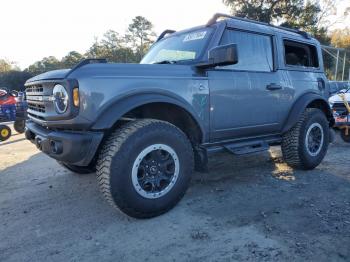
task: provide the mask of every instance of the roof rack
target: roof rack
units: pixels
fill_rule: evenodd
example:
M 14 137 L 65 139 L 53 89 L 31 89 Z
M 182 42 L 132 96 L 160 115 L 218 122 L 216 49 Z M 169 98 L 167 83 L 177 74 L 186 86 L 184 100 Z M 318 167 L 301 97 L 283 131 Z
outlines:
M 207 22 L 206 26 L 210 26 L 216 23 L 219 18 L 227 18 L 242 21 L 258 24 L 272 27 L 287 31 L 296 33 L 301 35 L 305 38 L 310 39 L 311 37 L 308 33 L 301 30 L 290 28 L 280 26 L 276 26 L 268 23 L 258 21 L 250 19 L 237 17 L 225 14 L 219 13 L 217 13 Z
M 157 39 L 156 42 L 157 42 L 164 38 L 167 34 L 171 34 L 177 32 L 174 30 L 166 29 L 168 30 L 163 31 Z

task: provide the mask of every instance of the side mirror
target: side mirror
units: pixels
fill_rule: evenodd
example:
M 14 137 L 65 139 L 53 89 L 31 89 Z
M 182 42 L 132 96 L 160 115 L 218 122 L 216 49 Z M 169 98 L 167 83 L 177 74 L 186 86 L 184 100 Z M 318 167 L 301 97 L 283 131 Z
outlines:
M 224 45 L 218 46 L 210 50 L 208 54 L 208 63 L 201 64 L 197 65 L 197 67 L 202 68 L 209 68 L 213 67 L 220 66 L 232 65 L 238 63 L 238 59 L 237 46 L 236 44 L 227 44 L 229 45 Z

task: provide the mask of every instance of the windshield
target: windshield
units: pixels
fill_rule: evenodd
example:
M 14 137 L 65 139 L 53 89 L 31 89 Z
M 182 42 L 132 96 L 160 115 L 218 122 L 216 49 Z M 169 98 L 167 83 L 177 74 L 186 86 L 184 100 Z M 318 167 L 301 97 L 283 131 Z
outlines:
M 204 49 L 213 29 L 211 28 L 205 28 L 197 30 L 180 34 L 172 35 L 162 40 L 154 45 L 141 61 L 141 64 L 170 63 L 175 63 L 181 61 L 185 61 L 194 60 L 198 59 L 204 50 Z

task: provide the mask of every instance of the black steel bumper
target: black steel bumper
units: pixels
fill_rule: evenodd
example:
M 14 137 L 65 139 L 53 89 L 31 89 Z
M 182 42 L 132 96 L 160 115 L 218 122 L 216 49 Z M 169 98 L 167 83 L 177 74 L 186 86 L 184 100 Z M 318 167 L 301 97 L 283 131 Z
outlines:
M 25 134 L 26 138 L 35 144 L 40 150 L 56 160 L 66 163 L 79 166 L 88 166 L 93 158 L 103 137 L 103 132 L 73 131 L 56 131 L 47 129 L 29 120 L 26 123 L 26 129 Z

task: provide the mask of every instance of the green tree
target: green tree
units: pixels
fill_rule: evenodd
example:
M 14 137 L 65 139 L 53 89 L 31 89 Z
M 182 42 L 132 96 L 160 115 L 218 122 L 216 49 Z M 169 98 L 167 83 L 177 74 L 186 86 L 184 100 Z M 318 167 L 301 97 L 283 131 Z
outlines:
M 86 52 L 85 56 L 89 58 L 104 58 L 105 52 L 103 45 L 99 42 L 97 37 L 95 37 L 95 41 L 94 42 L 87 52 Z
M 304 6 L 304 0 L 223 0 L 224 3 L 231 8 L 233 14 L 239 17 L 243 17 L 268 23 L 271 23 L 280 20 L 290 20 L 290 18 L 299 18 L 300 14 Z
M 143 56 L 154 40 L 155 34 L 153 30 L 153 24 L 148 20 L 144 17 L 140 16 L 136 16 L 132 21 L 132 23 L 128 25 L 128 30 L 126 36 L 126 40 L 131 43 L 134 49 L 140 60 Z
M 101 44 L 104 50 L 105 56 L 108 60 L 113 62 L 120 63 L 136 62 L 137 61 L 135 55 L 133 51 L 130 47 L 127 46 L 127 41 L 125 36 L 120 36 L 120 34 L 112 30 L 108 30 L 104 35 L 101 41 Z
M 137 57 L 132 48 L 128 47 L 126 42 L 126 38 L 121 36 L 116 32 L 112 30 L 108 30 L 104 35 L 100 42 L 96 37 L 94 44 L 90 48 L 86 54 L 86 57 L 97 58 L 106 58 L 108 61 L 118 63 L 126 63 L 137 62 L 139 61 Z
M 84 56 L 78 52 L 74 51 L 70 51 L 66 56 L 62 58 L 61 63 L 62 67 L 65 68 L 72 68 L 76 65 L 82 60 L 84 59 Z
M 5 72 L 1 73 L 0 74 L 0 87 L 5 87 L 11 90 L 15 90 L 22 91 L 25 89 L 24 84 L 27 80 L 33 76 L 34 75 L 26 71 L 13 70 Z
M 53 56 L 48 56 L 50 57 L 46 57 L 41 60 L 36 62 L 28 67 L 27 71 L 30 73 L 35 74 L 40 74 L 45 72 L 62 68 L 62 63 L 57 58 Z
M 240 17 L 243 17 L 273 24 L 277 24 L 289 27 L 302 29 L 312 34 L 324 44 L 328 44 L 330 40 L 327 34 L 329 23 L 327 22 L 333 13 L 329 11 L 332 6 L 336 6 L 340 0 L 323 0 L 319 1 L 315 0 L 223 0 L 224 3 L 231 8 L 233 14 Z M 346 11 L 343 15 L 347 15 Z

